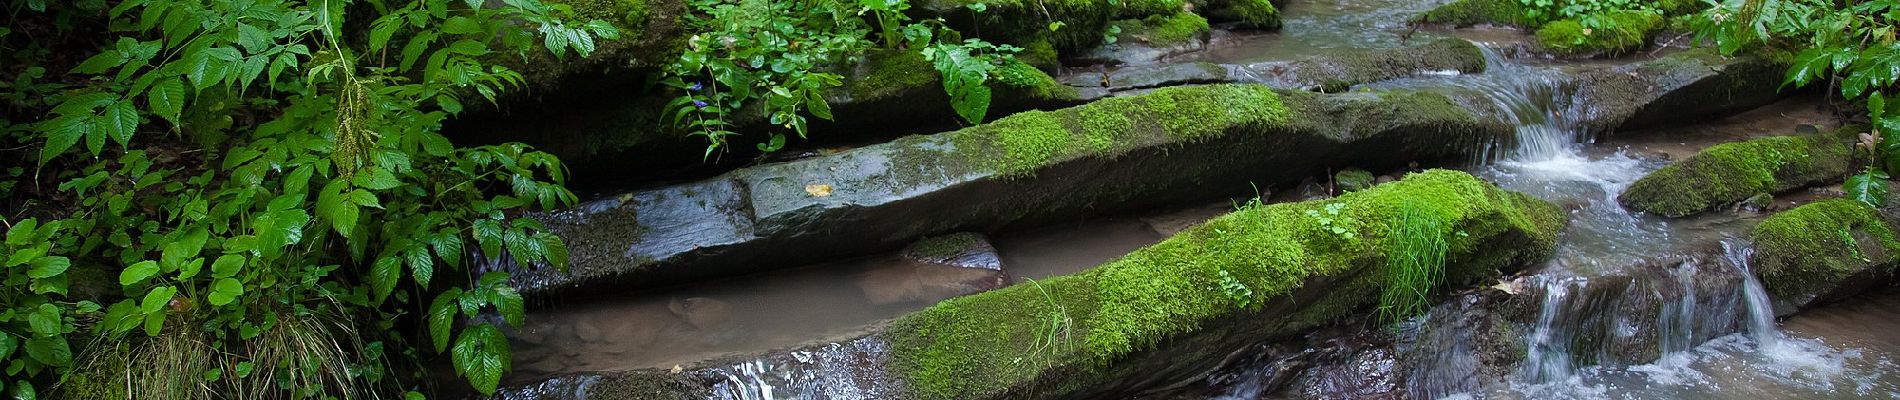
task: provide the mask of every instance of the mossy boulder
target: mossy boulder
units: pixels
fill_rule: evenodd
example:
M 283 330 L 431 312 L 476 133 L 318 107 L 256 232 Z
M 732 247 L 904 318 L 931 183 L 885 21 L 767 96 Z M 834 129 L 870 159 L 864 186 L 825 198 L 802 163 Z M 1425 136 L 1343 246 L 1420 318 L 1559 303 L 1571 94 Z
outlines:
M 1619 202 L 1632 209 L 1667 217 L 1682 217 L 1740 202 L 1762 193 L 1779 193 L 1816 184 L 1840 181 L 1849 171 L 1851 137 L 1855 129 L 1848 128 L 1825 134 L 1770 137 L 1716 145 L 1686 159 L 1672 163 L 1636 181 L 1619 196 Z
M 1713 49 L 1699 48 L 1673 53 L 1659 58 L 1628 63 L 1602 69 L 1586 71 L 1576 76 L 1577 96 L 1591 100 L 1575 103 L 1589 119 L 1581 121 L 1584 130 L 1593 134 L 1610 134 L 1644 128 L 1688 124 L 1708 118 L 1728 115 L 1767 104 L 1781 98 L 1780 85 L 1786 70 L 1785 63 L 1754 56 L 1724 57 Z
M 1549 255 L 1564 224 L 1564 214 L 1551 204 L 1521 194 L 1503 191 L 1460 171 L 1435 170 L 1411 175 L 1400 181 L 1326 201 L 1279 204 L 1241 210 L 1190 229 L 1160 243 L 1085 272 L 956 299 L 901 317 L 878 335 L 891 341 L 891 367 L 919 399 L 984 398 L 1080 398 L 1190 377 L 1223 360 L 1222 355 L 1247 343 L 1284 338 L 1359 312 L 1378 301 L 1380 290 L 1389 285 L 1383 272 L 1395 239 L 1386 234 L 1400 217 L 1400 205 L 1410 202 L 1446 228 L 1440 232 L 1451 246 L 1445 273 L 1449 285 L 1466 284 Z M 1331 206 L 1344 209 L 1338 222 L 1359 235 L 1346 237 L 1332 232 L 1305 212 Z M 1252 297 L 1237 297 L 1217 289 L 1224 281 L 1249 287 Z
M 1525 27 L 1531 26 L 1533 22 L 1527 16 L 1527 9 L 1517 0 L 1457 0 L 1433 9 L 1415 18 L 1417 22 L 1465 27 L 1483 24 Z
M 1045 41 L 1062 53 L 1089 49 L 1103 42 L 1102 34 L 1113 21 L 1132 18 L 1139 19 L 1159 15 L 1171 15 L 1181 11 L 1185 3 L 1180 0 L 921 0 L 912 2 L 911 14 L 917 17 L 942 17 L 952 26 L 969 37 L 981 37 L 993 42 L 1021 44 Z M 980 13 L 971 9 L 974 4 L 982 4 Z
M 1195 2 L 1197 9 L 1205 10 L 1209 19 L 1218 22 L 1233 22 L 1236 27 L 1251 29 L 1279 29 L 1283 23 L 1281 14 L 1276 5 L 1269 0 L 1204 0 Z
M 1900 238 L 1896 238 L 1896 216 L 1894 210 L 1882 210 L 1851 199 L 1835 199 L 1811 203 L 1773 215 L 1759 223 L 1750 234 L 1755 247 L 1752 267 L 1776 305 L 1777 314 L 1787 315 L 1812 306 L 1841 299 L 1891 281 L 1896 259 L 1900 254 Z
M 1070 66 L 1082 66 L 1098 64 L 1122 65 L 1129 64 L 1150 64 L 1170 56 L 1204 50 L 1207 43 L 1207 34 L 1210 28 L 1206 19 L 1195 13 L 1184 11 L 1169 15 L 1158 15 L 1140 19 L 1129 19 L 1113 22 L 1111 32 L 1116 32 L 1114 42 L 1066 58 Z
M 1334 185 L 1338 192 L 1344 193 L 1358 191 L 1370 188 L 1375 184 L 1376 177 L 1368 171 L 1356 168 L 1348 168 L 1335 174 L 1333 178 Z
M 1616 55 L 1636 50 L 1646 46 L 1653 35 L 1663 27 L 1664 17 L 1657 12 L 1623 10 L 1608 12 L 1603 17 L 1607 22 L 1607 26 L 1594 29 L 1585 27 L 1579 20 L 1562 20 L 1543 25 L 1536 33 L 1540 43 L 1547 49 L 1564 54 L 1601 54 Z
M 635 71 L 663 66 L 676 60 L 690 34 L 679 18 L 688 11 L 688 5 L 679 0 L 552 0 L 573 8 L 574 14 L 571 19 L 577 21 L 600 20 L 614 25 L 620 32 L 619 38 L 614 40 L 596 39 L 594 52 L 587 58 L 570 53 L 560 59 L 546 51 L 531 51 L 525 60 L 512 54 L 497 54 L 497 61 L 522 74 L 527 86 L 545 92 L 569 86 L 590 86 L 637 82 L 644 77 Z

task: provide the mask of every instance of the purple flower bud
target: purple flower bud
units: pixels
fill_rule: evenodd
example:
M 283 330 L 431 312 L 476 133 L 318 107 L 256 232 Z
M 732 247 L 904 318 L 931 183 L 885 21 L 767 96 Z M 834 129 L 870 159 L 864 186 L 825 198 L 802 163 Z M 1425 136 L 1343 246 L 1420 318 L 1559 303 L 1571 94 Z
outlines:
M 697 91 L 703 88 L 702 83 L 696 82 L 692 84 L 687 88 L 690 91 Z
M 698 100 L 694 100 L 693 103 L 696 107 L 702 108 L 707 107 L 708 103 Z

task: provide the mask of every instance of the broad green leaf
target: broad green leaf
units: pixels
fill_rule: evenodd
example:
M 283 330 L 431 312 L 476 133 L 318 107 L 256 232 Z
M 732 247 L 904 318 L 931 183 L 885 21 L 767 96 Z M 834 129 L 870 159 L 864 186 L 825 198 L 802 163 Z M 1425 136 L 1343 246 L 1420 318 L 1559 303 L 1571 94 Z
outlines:
M 472 222 L 474 237 L 484 257 L 499 258 L 502 244 L 503 228 L 498 221 L 487 219 L 483 219 Z
M 1879 207 L 1883 205 L 1887 197 L 1888 191 L 1887 175 L 1881 171 L 1868 170 L 1848 178 L 1843 186 L 1849 197 L 1875 207 Z
M 139 126 L 140 118 L 137 110 L 130 101 L 119 101 L 105 107 L 103 119 L 107 136 L 122 146 L 128 146 L 130 140 Z
M 30 381 L 15 381 L 12 388 L 11 397 L 15 400 L 37 400 L 37 394 L 35 388 Z
M 231 303 L 244 293 L 244 288 L 241 282 L 232 278 L 219 278 L 213 285 L 208 297 L 209 302 L 215 306 L 222 306 Z
M 19 341 L 14 335 L 8 334 L 0 334 L 0 359 L 10 359 L 19 346 Z
M 432 343 L 436 351 L 440 352 L 447 349 L 458 310 L 457 304 L 462 292 L 459 288 L 452 288 L 434 297 L 428 312 L 427 323 Z
M 163 247 L 161 260 L 162 264 L 167 270 L 176 269 L 190 259 L 198 256 L 207 242 L 209 233 L 205 228 L 200 227 L 181 233 Z
M 147 314 L 161 313 L 166 306 L 170 303 L 176 293 L 176 289 L 169 286 L 163 286 L 149 290 L 140 302 L 140 312 Z
M 52 159 L 66 152 L 83 138 L 91 135 L 94 128 L 91 118 L 77 115 L 64 115 L 58 118 L 42 123 L 39 129 L 45 133 L 46 141 L 42 148 L 39 162 L 42 166 Z
M 29 338 L 24 343 L 24 347 L 29 357 L 45 365 L 58 366 L 66 366 L 71 364 L 72 354 L 66 339 L 62 336 Z
M 359 185 L 372 190 L 385 190 L 394 188 L 402 184 L 388 169 L 382 168 L 371 168 L 370 174 L 359 176 Z
M 59 256 L 52 257 L 43 257 L 34 261 L 31 268 L 27 272 L 28 277 L 36 279 L 44 279 L 49 278 L 63 274 L 70 266 L 70 261 L 67 257 Z
M 397 257 L 379 257 L 373 264 L 368 279 L 371 288 L 372 302 L 381 304 L 394 289 L 401 277 L 401 261 Z
M 107 308 L 107 312 L 101 323 L 110 333 L 123 333 L 128 332 L 137 327 L 142 320 L 143 314 L 133 300 L 128 299 L 119 302 Z
M 43 257 L 51 250 L 51 243 L 41 243 L 37 245 L 18 249 L 6 258 L 4 266 L 10 268 L 25 264 L 39 259 Z
M 63 334 L 62 314 L 59 308 L 51 304 L 42 304 L 26 315 L 27 321 L 32 332 L 37 336 L 41 337 L 58 336 Z
M 525 313 L 525 301 L 522 295 L 511 287 L 503 286 L 496 289 L 493 296 L 494 303 L 501 315 L 508 324 L 515 327 L 520 327 L 524 323 Z
M 497 388 L 501 377 L 510 370 L 511 353 L 506 337 L 492 325 L 482 324 L 465 329 L 458 337 L 451 356 L 454 367 L 477 391 L 485 395 L 492 395 Z
M 146 260 L 133 264 L 122 271 L 118 282 L 123 286 L 132 286 L 142 282 L 158 274 L 159 268 L 157 262 L 150 260 Z
M 404 255 L 413 277 L 416 281 L 417 286 L 426 288 L 432 278 L 434 270 L 434 259 L 426 248 L 419 244 L 404 251 Z
M 185 103 L 184 83 L 177 78 L 166 78 L 153 85 L 146 95 L 148 104 L 153 113 L 176 125 L 181 123 L 181 113 Z
M 211 269 L 212 277 L 217 278 L 226 278 L 234 276 L 241 270 L 245 263 L 245 259 L 242 255 L 230 254 L 219 256 L 212 264 Z

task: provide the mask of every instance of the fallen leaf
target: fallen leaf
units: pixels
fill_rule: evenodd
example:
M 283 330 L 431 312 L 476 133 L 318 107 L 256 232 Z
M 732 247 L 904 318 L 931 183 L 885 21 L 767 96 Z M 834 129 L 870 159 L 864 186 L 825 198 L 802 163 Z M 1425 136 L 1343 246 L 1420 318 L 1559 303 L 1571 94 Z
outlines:
M 831 195 L 833 190 L 832 186 L 827 184 L 809 184 L 805 186 L 805 191 L 813 197 L 826 197 Z
M 679 374 L 683 372 L 683 368 L 679 365 L 676 364 L 676 365 L 671 368 L 670 372 L 674 374 Z

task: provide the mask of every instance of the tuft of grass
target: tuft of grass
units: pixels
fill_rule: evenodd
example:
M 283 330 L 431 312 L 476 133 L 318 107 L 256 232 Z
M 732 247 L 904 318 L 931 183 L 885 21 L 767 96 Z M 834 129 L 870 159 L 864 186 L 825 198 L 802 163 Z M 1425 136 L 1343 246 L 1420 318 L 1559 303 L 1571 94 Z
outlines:
M 284 315 L 278 318 L 275 326 L 262 332 L 256 339 L 247 342 L 247 359 L 226 364 L 225 374 L 232 379 L 231 385 L 236 398 L 249 399 L 318 398 L 333 397 L 351 399 L 375 398 L 375 389 L 353 381 L 351 374 L 352 367 L 360 365 L 365 350 L 355 338 L 362 337 L 344 320 L 318 314 L 301 315 Z
M 1386 241 L 1391 244 L 1387 266 L 1387 284 L 1380 296 L 1379 318 L 1388 322 L 1396 322 L 1424 312 L 1430 308 L 1430 291 L 1444 281 L 1445 265 L 1449 246 L 1439 219 L 1429 214 L 1428 209 L 1408 199 L 1402 202 L 1399 216 Z
M 1046 350 L 1051 356 L 1068 352 L 1072 350 L 1071 342 L 1074 320 L 1069 314 L 1067 308 L 1055 301 L 1054 297 L 1037 281 L 1029 278 L 1028 282 L 1040 292 L 1050 310 L 1042 319 L 1044 323 L 1035 342 L 1032 346 L 1031 357 L 1039 360 Z

